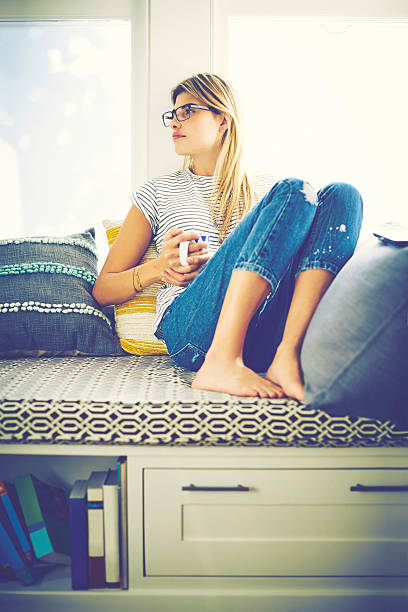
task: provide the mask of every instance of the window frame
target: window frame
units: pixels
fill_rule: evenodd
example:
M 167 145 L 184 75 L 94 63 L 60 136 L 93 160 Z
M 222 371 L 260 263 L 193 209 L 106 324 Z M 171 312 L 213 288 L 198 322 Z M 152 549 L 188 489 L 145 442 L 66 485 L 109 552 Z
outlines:
M 374 3 L 370 0 L 321 0 L 310 0 L 306 3 L 302 0 L 250 0 L 211 0 L 212 29 L 211 43 L 211 61 L 214 72 L 228 76 L 228 19 L 232 17 L 245 16 L 271 16 L 286 19 L 314 19 L 319 16 L 324 23 L 344 22 L 352 18 L 356 20 L 385 20 L 396 21 L 408 19 L 408 3 L 404 0 L 379 0 Z

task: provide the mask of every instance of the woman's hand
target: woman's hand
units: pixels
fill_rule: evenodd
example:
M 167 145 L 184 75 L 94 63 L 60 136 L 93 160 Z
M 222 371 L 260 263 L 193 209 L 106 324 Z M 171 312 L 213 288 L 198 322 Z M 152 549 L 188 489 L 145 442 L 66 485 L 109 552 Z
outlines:
M 188 265 L 183 267 L 180 263 L 179 252 L 179 246 L 182 241 L 199 239 L 200 235 L 196 232 L 184 232 L 181 229 L 173 228 L 164 237 L 162 249 L 159 258 L 162 270 L 161 281 L 181 287 L 185 287 L 190 283 L 211 257 L 207 250 L 207 245 L 200 240 L 189 245 L 189 255 L 187 258 Z

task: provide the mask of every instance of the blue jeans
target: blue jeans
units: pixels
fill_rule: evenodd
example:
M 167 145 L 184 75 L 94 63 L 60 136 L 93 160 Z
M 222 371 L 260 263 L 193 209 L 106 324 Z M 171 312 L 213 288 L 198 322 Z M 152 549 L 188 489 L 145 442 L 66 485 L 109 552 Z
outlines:
M 362 199 L 358 191 L 350 184 L 338 182 L 329 184 L 316 193 L 311 185 L 296 178 L 287 178 L 276 183 L 266 196 L 244 217 L 194 279 L 166 310 L 158 330 L 158 336 L 164 338 L 169 354 L 177 365 L 196 371 L 200 368 L 212 341 L 226 291 L 233 271 L 238 269 L 254 271 L 270 283 L 270 292 L 250 322 L 245 339 L 243 354 L 244 363 L 257 372 L 265 372 L 272 361 L 282 336 L 294 289 L 296 276 L 302 271 L 315 268 L 326 269 L 336 275 L 354 252 L 360 232 L 362 220 Z

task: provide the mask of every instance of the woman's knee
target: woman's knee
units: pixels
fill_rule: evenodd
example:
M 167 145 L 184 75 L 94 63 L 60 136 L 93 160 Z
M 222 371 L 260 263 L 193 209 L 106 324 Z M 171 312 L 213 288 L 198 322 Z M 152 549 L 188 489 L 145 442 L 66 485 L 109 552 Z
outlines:
M 319 206 L 327 207 L 328 221 L 331 225 L 344 234 L 350 242 L 350 248 L 354 249 L 360 233 L 363 216 L 363 203 L 362 198 L 359 192 L 353 185 L 343 182 L 334 182 L 327 185 L 318 192 Z
M 320 190 L 319 189 L 318 196 L 321 199 L 328 194 L 340 200 L 348 206 L 353 207 L 355 210 L 362 211 L 363 205 L 363 201 L 360 192 L 350 183 L 338 181 L 330 183 Z
M 298 178 L 294 177 L 288 177 L 279 181 L 278 185 L 280 184 L 285 185 L 290 187 L 291 192 L 300 192 L 304 197 L 307 202 L 312 205 L 317 205 L 317 193 L 314 187 L 308 182 Z

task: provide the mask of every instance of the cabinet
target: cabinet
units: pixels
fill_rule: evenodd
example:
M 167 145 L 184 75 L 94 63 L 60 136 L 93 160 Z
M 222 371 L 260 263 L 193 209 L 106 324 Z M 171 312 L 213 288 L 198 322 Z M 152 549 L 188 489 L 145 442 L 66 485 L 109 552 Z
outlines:
M 279 576 L 333 576 L 408 575 L 407 539 L 399 540 L 402 534 L 408 535 L 408 474 L 398 470 L 332 469 L 276 469 L 145 469 L 144 474 L 145 503 L 144 507 L 146 575 Z M 382 485 L 398 487 L 403 480 L 407 486 L 407 491 L 381 491 Z M 361 491 L 356 485 L 361 483 L 373 490 Z
M 11 477 L 29 470 L 52 483 L 69 488 L 77 478 L 87 478 L 91 470 L 115 467 L 117 456 L 126 455 L 128 461 L 129 591 L 99 590 L 71 592 L 68 568 L 55 568 L 35 587 L 23 587 L 14 582 L 0 584 L 0 608 L 9 611 L 55 609 L 66 611 L 121 610 L 196 612 L 206 611 L 269 612 L 363 611 L 406 610 L 408 606 L 408 489 L 408 448 L 222 448 L 85 445 L 28 445 L 8 444 L 0 447 L 0 477 Z

